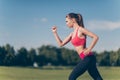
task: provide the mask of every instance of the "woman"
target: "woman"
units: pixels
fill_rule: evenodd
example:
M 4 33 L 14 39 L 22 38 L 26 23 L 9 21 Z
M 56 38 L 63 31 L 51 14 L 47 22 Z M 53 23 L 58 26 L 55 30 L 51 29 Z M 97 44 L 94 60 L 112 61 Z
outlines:
M 69 80 L 75 80 L 86 71 L 88 71 L 88 72 L 94 80 L 103 80 L 99 73 L 97 68 L 96 65 L 96 59 L 94 55 L 91 51 L 95 45 L 98 40 L 98 36 L 95 34 L 91 32 L 84 28 L 83 20 L 81 15 L 79 14 L 73 13 L 69 13 L 66 17 L 66 24 L 69 28 L 73 28 L 74 29 L 73 33 L 72 31 L 68 37 L 67 37 L 62 41 L 59 37 L 57 33 L 57 27 L 55 26 L 52 27 L 52 31 L 59 46 L 63 46 L 70 41 L 71 41 L 71 42 L 75 48 L 75 50 L 76 50 L 78 54 L 81 59 L 81 60 L 73 70 L 70 75 L 69 78 Z M 88 36 L 92 38 L 92 41 L 90 45 L 86 48 L 86 36 Z

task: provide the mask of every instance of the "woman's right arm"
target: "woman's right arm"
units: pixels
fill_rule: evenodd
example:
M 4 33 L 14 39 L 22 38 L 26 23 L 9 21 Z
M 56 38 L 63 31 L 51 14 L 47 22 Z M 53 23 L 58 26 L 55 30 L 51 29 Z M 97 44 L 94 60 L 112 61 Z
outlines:
M 72 34 L 71 34 L 62 41 L 58 35 L 57 32 L 57 27 L 52 27 L 52 31 L 57 42 L 60 47 L 64 46 L 66 44 L 71 40 Z

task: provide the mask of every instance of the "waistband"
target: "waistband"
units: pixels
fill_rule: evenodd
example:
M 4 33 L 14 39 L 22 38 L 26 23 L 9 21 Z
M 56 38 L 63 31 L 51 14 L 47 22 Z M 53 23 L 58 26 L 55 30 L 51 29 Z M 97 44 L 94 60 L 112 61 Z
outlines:
M 83 50 L 79 55 L 79 57 L 83 60 L 86 56 L 90 56 L 93 55 L 93 52 L 89 52 L 89 54 L 85 55 Z

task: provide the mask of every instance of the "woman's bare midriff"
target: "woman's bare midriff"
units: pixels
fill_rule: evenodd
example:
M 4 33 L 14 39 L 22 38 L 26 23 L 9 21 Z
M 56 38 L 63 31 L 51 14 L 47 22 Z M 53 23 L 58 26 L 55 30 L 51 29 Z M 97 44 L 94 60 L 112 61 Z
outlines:
M 77 52 L 79 56 L 80 54 L 81 53 L 87 49 L 88 48 L 84 48 L 83 46 L 79 46 L 75 47 L 75 49 Z

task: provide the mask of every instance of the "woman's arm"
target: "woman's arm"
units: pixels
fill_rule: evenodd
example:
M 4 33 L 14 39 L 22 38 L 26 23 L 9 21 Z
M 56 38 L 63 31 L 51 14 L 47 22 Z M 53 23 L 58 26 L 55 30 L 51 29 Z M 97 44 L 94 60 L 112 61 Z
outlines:
M 88 53 L 93 49 L 99 38 L 97 35 L 92 32 L 91 32 L 84 28 L 81 28 L 82 33 L 86 35 L 91 37 L 93 39 L 89 46 L 88 47 L 86 53 Z
M 66 44 L 71 40 L 71 34 L 62 41 L 58 35 L 57 32 L 57 27 L 52 27 L 52 31 L 57 42 L 60 47 L 64 46 Z

